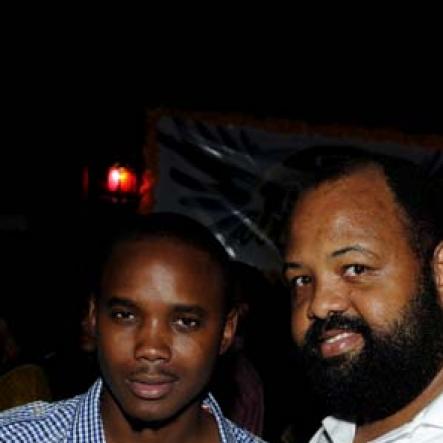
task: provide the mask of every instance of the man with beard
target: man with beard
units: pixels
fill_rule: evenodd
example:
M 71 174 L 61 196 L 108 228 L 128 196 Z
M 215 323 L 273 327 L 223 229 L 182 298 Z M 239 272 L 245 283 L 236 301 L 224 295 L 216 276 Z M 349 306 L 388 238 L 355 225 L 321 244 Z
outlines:
M 52 404 L 38 402 L 0 414 L 0 442 L 41 442 L 176 443 L 214 443 L 218 442 L 259 443 L 263 441 L 225 418 L 213 396 L 208 391 L 208 386 L 217 357 L 228 349 L 234 337 L 237 314 L 232 299 L 230 261 L 223 247 L 203 226 L 191 219 L 177 214 L 157 213 L 135 221 L 113 238 L 98 261 L 100 265 L 93 281 L 94 292 L 90 302 L 89 322 L 96 339 L 101 376 L 86 394 Z
M 305 182 L 291 211 L 287 230 L 284 274 L 291 291 L 293 337 L 303 358 L 314 389 L 327 406 L 330 415 L 312 439 L 311 443 L 414 442 L 443 442 L 443 236 L 430 197 L 443 195 L 439 178 L 439 189 L 429 187 L 429 178 L 421 176 L 415 165 L 356 151 L 350 156 L 331 147 L 327 153 L 301 155 L 292 161 L 303 171 L 300 175 Z

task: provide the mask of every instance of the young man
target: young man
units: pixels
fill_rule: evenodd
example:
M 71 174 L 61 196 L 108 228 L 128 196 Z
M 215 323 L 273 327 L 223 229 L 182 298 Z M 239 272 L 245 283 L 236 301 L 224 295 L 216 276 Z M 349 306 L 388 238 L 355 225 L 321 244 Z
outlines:
M 306 367 L 314 388 L 328 406 L 331 415 L 312 439 L 312 443 L 415 442 L 443 442 L 443 247 L 442 226 L 433 212 L 441 203 L 442 189 L 429 188 L 429 180 L 420 178 L 417 168 L 382 158 L 354 153 L 354 157 L 342 158 L 331 147 L 330 152 L 313 160 L 316 177 L 301 190 L 291 213 L 286 240 L 285 277 L 291 289 L 293 337 L 306 363 Z M 309 176 L 308 158 L 299 158 L 297 162 L 305 177 Z M 438 198 L 435 205 L 425 205 L 432 192 Z
M 206 390 L 218 355 L 224 352 L 232 342 L 236 326 L 236 312 L 230 300 L 230 282 L 229 258 L 222 247 L 203 226 L 186 217 L 173 214 L 154 214 L 140 220 L 113 240 L 101 258 L 90 306 L 90 325 L 96 336 L 99 365 L 102 376 L 86 394 L 54 404 L 36 403 L 0 415 L 0 441 L 28 442 L 33 441 L 61 441 L 122 443 L 213 442 L 262 442 L 224 418 L 215 400 Z

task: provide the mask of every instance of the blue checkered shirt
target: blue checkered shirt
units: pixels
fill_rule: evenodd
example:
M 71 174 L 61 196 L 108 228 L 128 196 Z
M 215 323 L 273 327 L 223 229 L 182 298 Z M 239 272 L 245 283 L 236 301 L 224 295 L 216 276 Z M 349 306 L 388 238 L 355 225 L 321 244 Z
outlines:
M 104 443 L 105 439 L 100 411 L 100 397 L 102 389 L 102 382 L 100 378 L 86 393 L 67 400 L 52 403 L 42 402 L 34 402 L 27 405 L 14 408 L 0 414 L 0 442 L 11 443 L 47 442 L 53 443 L 57 442 L 76 443 Z M 204 406 L 209 409 L 215 418 L 219 429 L 221 443 L 265 443 L 259 438 L 254 436 L 224 417 L 219 406 L 211 394 L 204 401 Z

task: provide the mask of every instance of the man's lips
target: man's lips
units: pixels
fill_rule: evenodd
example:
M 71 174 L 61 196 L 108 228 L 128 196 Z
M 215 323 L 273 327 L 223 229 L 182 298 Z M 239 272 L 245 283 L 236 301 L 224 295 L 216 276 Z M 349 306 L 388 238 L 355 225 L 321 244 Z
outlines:
M 149 400 L 157 400 L 163 398 L 171 392 L 178 379 L 177 377 L 170 375 L 139 375 L 127 379 L 127 381 L 129 388 L 134 395 L 142 399 Z
M 324 332 L 321 336 L 319 342 L 319 348 L 323 358 L 330 358 L 339 356 L 343 354 L 361 349 L 364 344 L 363 336 L 359 333 L 351 330 L 341 329 L 332 329 Z

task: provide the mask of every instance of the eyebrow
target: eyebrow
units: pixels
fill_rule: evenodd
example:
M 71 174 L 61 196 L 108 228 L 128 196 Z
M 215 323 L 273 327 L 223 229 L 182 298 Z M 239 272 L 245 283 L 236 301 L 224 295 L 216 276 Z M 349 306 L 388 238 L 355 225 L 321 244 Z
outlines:
M 303 266 L 299 263 L 295 262 L 287 262 L 283 264 L 282 274 L 284 274 L 290 269 L 298 269 L 302 267 Z
M 110 298 L 105 303 L 108 308 L 111 308 L 115 306 L 124 306 L 130 308 L 132 308 L 136 306 L 133 302 L 125 298 L 123 298 L 114 296 Z
M 200 306 L 196 305 L 177 304 L 173 305 L 173 309 L 176 313 L 189 314 L 194 314 L 203 317 L 208 312 Z M 123 306 L 129 308 L 136 308 L 137 306 L 135 303 L 128 299 L 115 296 L 106 301 L 106 307 L 111 308 L 117 306 Z
M 178 313 L 187 314 L 194 314 L 203 317 L 207 312 L 205 309 L 199 306 L 195 305 L 183 305 L 179 304 L 174 306 L 174 311 Z
M 380 257 L 377 254 L 370 250 L 361 246 L 361 245 L 356 244 L 354 245 L 346 246 L 331 253 L 331 257 L 336 257 L 344 255 L 348 253 L 349 252 L 358 252 L 364 255 L 366 255 L 378 258 Z
M 371 256 L 376 258 L 380 257 L 375 253 L 370 250 L 363 247 L 360 245 L 357 244 L 344 247 L 332 252 L 330 256 L 334 258 L 344 255 L 350 252 L 358 252 L 364 255 Z M 283 266 L 282 272 L 283 276 L 288 270 L 299 269 L 303 267 L 302 263 L 294 262 L 286 262 Z

